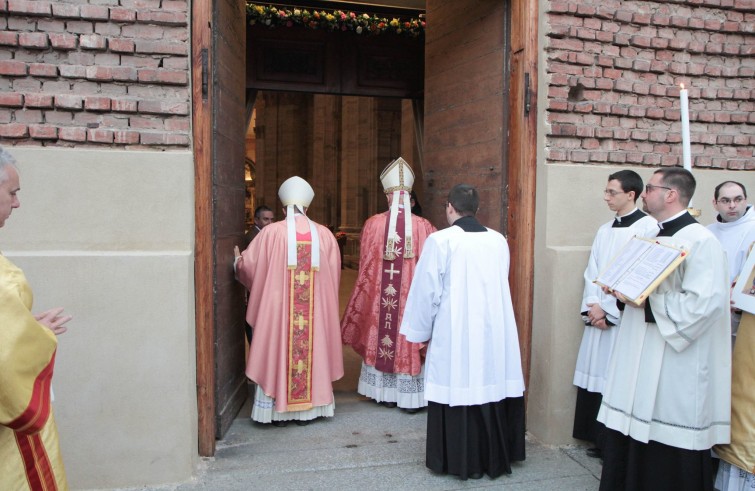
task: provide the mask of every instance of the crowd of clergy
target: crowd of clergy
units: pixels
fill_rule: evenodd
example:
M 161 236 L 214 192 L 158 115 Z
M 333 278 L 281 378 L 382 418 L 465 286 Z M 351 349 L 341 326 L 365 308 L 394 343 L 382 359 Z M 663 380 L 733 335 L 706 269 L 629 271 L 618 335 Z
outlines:
M 509 283 L 510 255 L 506 237 L 478 222 L 479 194 L 473 186 L 458 184 L 449 191 L 444 207 L 448 227 L 439 230 L 412 210 L 414 172 L 400 156 L 379 175 L 389 209 L 366 220 L 361 233 L 359 267 L 355 284 L 342 317 L 339 305 L 341 254 L 333 232 L 306 216 L 315 192 L 305 180 L 294 175 L 278 188 L 286 219 L 275 222 L 270 207 L 255 209 L 255 228 L 241 248 L 235 247 L 233 269 L 249 295 L 245 318 L 250 343 L 245 375 L 256 384 L 250 417 L 258 423 L 284 426 L 291 422 L 300 425 L 335 414 L 333 383 L 344 375 L 342 345 L 350 346 L 362 359 L 357 391 L 376 403 L 409 413 L 427 410 L 426 466 L 435 473 L 455 475 L 464 480 L 512 473 L 512 463 L 525 460 L 524 376 Z M 676 167 L 659 169 L 645 184 L 636 172 L 625 169 L 609 175 L 603 197 L 614 218 L 597 230 L 585 272 L 581 318 L 585 325 L 574 374 L 577 393 L 573 437 L 591 442 L 588 454 L 603 461 L 600 490 L 742 490 L 755 488 L 755 392 L 749 388 L 755 376 L 755 316 L 731 303 L 731 288 L 744 268 L 755 236 L 755 212 L 747 202 L 745 185 L 730 180 L 722 183 L 712 192 L 717 221 L 705 228 L 688 208 L 697 185 L 691 171 Z M 57 339 L 70 319 L 60 308 L 33 315 L 30 289 L 20 269 L 0 256 L 0 489 L 67 489 L 51 405 L 51 382 Z M 685 251 L 685 259 L 640 303 L 593 281 L 629 240 L 638 235 Z M 18 205 L 19 177 L 15 159 L 0 147 L 0 228 Z

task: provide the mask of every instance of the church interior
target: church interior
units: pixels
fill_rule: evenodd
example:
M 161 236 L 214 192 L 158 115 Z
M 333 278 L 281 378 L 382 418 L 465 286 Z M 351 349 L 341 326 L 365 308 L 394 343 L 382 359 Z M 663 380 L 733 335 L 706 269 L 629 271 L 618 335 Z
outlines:
M 261 91 L 257 93 L 246 132 L 245 155 L 245 227 L 247 231 L 253 224 L 253 216 L 256 206 L 265 205 L 273 210 L 276 221 L 284 218 L 277 194 L 280 183 L 295 174 L 308 181 L 315 190 L 315 197 L 307 214 L 311 219 L 328 227 L 335 234 L 342 252 L 342 271 L 339 296 L 341 310 L 345 309 L 356 279 L 359 254 L 359 237 L 364 220 L 388 209 L 379 178 L 380 173 L 391 161 L 400 156 L 410 163 L 415 173 L 414 189 L 421 205 L 422 172 L 421 151 L 417 143 L 416 101 L 395 98 L 346 96 L 294 92 Z M 334 385 L 334 391 L 352 392 L 356 390 L 362 359 L 349 347 L 343 347 L 345 376 Z

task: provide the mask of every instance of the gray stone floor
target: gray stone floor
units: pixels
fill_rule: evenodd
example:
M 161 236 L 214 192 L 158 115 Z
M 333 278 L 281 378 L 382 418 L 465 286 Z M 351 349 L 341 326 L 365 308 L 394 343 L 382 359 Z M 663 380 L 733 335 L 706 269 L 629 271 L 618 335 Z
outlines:
M 555 489 L 562 491 L 599 489 L 600 462 L 585 455 L 585 447 L 576 446 L 560 447 L 547 446 L 528 436 L 526 461 L 514 464 L 513 474 L 492 480 L 485 476 L 479 480 L 460 481 L 457 477 L 432 474 L 424 465 L 426 411 L 410 414 L 380 406 L 349 391 L 336 392 L 336 417 L 329 419 L 318 420 L 307 426 L 300 427 L 292 423 L 283 428 L 253 423 L 248 417 L 250 409 L 244 408 L 224 439 L 218 443 L 215 457 L 201 460 L 196 476 L 189 482 L 143 489 L 186 491 L 203 490 L 240 490 L 261 489 L 284 490 L 447 490 L 480 489 L 532 490 Z

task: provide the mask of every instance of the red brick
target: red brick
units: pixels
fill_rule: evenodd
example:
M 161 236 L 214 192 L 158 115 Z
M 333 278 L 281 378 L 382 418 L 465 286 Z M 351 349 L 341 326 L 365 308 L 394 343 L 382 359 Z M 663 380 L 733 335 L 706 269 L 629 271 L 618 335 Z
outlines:
M 110 51 L 114 52 L 123 53 L 130 53 L 134 52 L 135 46 L 134 41 L 130 39 L 118 38 L 109 38 L 108 43 Z
M 173 131 L 184 132 L 188 133 L 190 130 L 190 118 L 175 118 L 173 119 L 166 119 L 164 127 L 166 131 Z
M 61 2 L 57 1 L 52 4 L 52 13 L 54 17 L 61 18 L 80 18 L 80 6 L 73 4 Z
M 135 100 L 113 99 L 111 103 L 111 107 L 112 111 L 117 112 L 128 112 L 133 113 L 137 112 L 138 108 L 138 102 Z
M 96 34 L 82 34 L 79 38 L 80 47 L 83 49 L 100 50 L 106 49 L 107 43 L 106 38 L 100 35 Z
M 8 0 L 8 12 L 18 14 L 33 16 L 51 16 L 51 9 L 50 2 L 34 0 Z
M 114 133 L 114 143 L 119 144 L 138 144 L 140 139 L 140 133 L 136 131 L 122 130 L 115 130 Z
M 153 132 L 142 132 L 140 136 L 141 144 L 146 145 L 171 145 L 184 146 L 189 144 L 189 136 L 184 134 Z
M 28 129 L 27 125 L 18 123 L 10 123 L 6 124 L 0 125 L 0 137 L 11 138 L 24 138 L 28 136 Z
M 83 100 L 81 96 L 73 95 L 55 95 L 55 107 L 61 109 L 78 110 L 82 109 L 83 105 Z
M 689 19 L 688 26 L 691 29 L 703 29 L 704 27 L 704 20 L 700 18 L 695 18 L 693 17 Z
M 139 112 L 149 114 L 169 114 L 185 116 L 189 114 L 189 104 L 186 102 L 164 101 L 139 101 Z
M 651 21 L 653 25 L 662 26 L 668 26 L 670 22 L 670 17 L 666 15 L 655 13 L 652 17 Z
M 66 21 L 66 30 L 71 33 L 80 34 L 89 34 L 93 33 L 93 27 L 92 22 L 88 21 Z
M 87 80 L 104 81 L 111 81 L 113 78 L 113 72 L 112 74 L 113 67 L 105 66 L 90 66 L 85 68 L 85 76 Z
M 147 22 L 155 24 L 170 25 L 187 25 L 187 15 L 185 12 L 156 10 L 139 10 L 137 13 L 137 20 L 141 22 Z
M 684 16 L 672 16 L 670 19 L 670 25 L 676 27 L 687 27 L 688 23 L 688 18 Z
M 188 54 L 187 44 L 183 42 L 159 41 L 139 40 L 135 41 L 137 53 L 154 54 L 161 54 L 186 55 Z
M 23 94 L 16 93 L 0 92 L 0 106 L 9 107 L 24 107 L 24 98 Z
M 160 0 L 121 0 L 120 3 L 123 6 L 129 8 L 133 8 L 138 10 L 143 9 L 155 9 L 160 8 Z
M 633 14 L 632 19 L 633 23 L 641 25 L 649 25 L 651 21 L 651 14 L 647 13 L 637 13 Z
M 87 67 L 79 65 L 59 65 L 60 76 L 64 78 L 85 78 L 86 76 Z
M 125 66 L 120 66 L 118 67 L 113 67 L 112 72 L 113 80 L 120 81 L 137 81 L 137 69 L 133 67 Z
M 29 65 L 29 74 L 33 76 L 48 77 L 58 77 L 58 72 L 57 65 L 52 64 L 38 63 L 33 63 Z
M 81 18 L 91 20 L 109 20 L 109 8 L 105 6 L 99 5 L 81 5 Z
M 116 22 L 134 22 L 136 19 L 136 11 L 131 9 L 121 8 L 110 8 L 110 17 L 111 21 Z
M 107 97 L 93 96 L 88 96 L 84 98 L 84 108 L 89 111 L 110 111 L 111 107 L 111 99 Z
M 9 60 L 0 60 L 0 75 L 13 76 L 23 76 L 27 75 L 27 64 L 21 61 Z
M 30 93 L 25 95 L 25 106 L 35 108 L 53 108 L 53 96 L 49 94 L 39 93 Z
M 60 127 L 58 133 L 58 138 L 61 140 L 75 142 L 86 142 L 87 132 L 86 128 L 78 127 Z
M 164 10 L 173 10 L 186 11 L 188 10 L 187 1 L 185 0 L 163 0 L 160 7 Z
M 88 141 L 96 143 L 113 143 L 114 135 L 112 130 L 102 129 L 87 129 L 87 137 Z
M 64 33 L 49 33 L 49 38 L 53 48 L 63 50 L 71 50 L 76 49 L 77 45 L 77 36 L 72 34 Z
M 46 140 L 52 140 L 57 139 L 58 135 L 58 131 L 57 127 L 49 125 L 41 124 L 33 124 L 29 126 L 29 133 L 31 138 L 35 139 Z
M 18 34 L 15 32 L 6 31 L 2 30 L 4 31 L 0 31 L 0 45 L 7 46 L 14 46 L 18 45 Z

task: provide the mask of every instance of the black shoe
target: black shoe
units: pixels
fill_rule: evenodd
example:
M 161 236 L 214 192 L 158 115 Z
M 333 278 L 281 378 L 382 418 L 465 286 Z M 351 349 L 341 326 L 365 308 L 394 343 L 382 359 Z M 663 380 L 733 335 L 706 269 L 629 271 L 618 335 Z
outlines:
M 391 408 L 395 408 L 397 407 L 397 403 L 395 402 L 390 402 L 384 401 L 379 404 L 383 405 L 384 407 Z
M 476 472 L 474 473 L 470 473 L 468 476 L 469 480 L 470 479 L 476 480 L 482 478 L 483 474 L 482 472 Z
M 594 458 L 598 458 L 602 459 L 603 458 L 601 449 L 596 447 L 592 447 L 594 448 L 589 448 L 586 450 L 586 454 L 590 457 Z
M 409 414 L 413 414 L 417 413 L 423 409 L 424 408 L 402 408 L 402 410 Z
M 296 420 L 295 423 L 299 426 L 307 426 L 309 423 L 310 425 L 311 420 Z
M 288 423 L 288 421 L 272 421 L 273 426 L 280 427 L 286 427 Z

